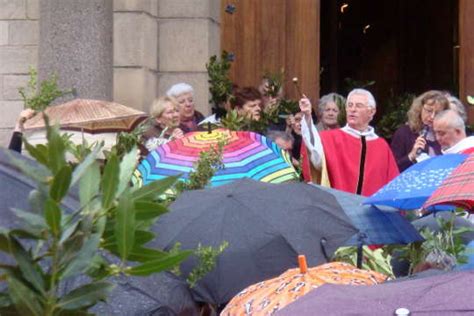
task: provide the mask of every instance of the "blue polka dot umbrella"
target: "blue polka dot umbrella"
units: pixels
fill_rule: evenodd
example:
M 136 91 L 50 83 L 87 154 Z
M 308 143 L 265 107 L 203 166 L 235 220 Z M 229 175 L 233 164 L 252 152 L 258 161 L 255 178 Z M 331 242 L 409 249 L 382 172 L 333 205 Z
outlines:
M 240 178 L 247 178 L 270 183 L 280 183 L 298 179 L 298 175 L 292 165 L 291 160 L 287 152 L 280 149 L 274 142 L 262 135 L 246 131 L 232 131 L 224 129 L 217 129 L 211 132 L 193 132 L 180 139 L 176 139 L 160 146 L 149 154 L 138 166 L 138 173 L 144 185 L 153 181 L 180 174 L 183 181 L 187 180 L 193 170 L 201 152 L 216 146 L 219 141 L 225 140 L 225 145 L 223 151 L 223 168 L 218 170 L 211 179 L 210 186 L 216 186 L 228 183 Z
M 414 165 L 407 169 L 371 196 L 364 201 L 364 204 L 383 205 L 389 206 L 400 209 L 409 210 L 421 208 L 426 201 L 441 184 L 445 178 L 447 178 L 455 168 L 463 162 L 469 156 L 464 154 L 447 154 L 430 158 Z

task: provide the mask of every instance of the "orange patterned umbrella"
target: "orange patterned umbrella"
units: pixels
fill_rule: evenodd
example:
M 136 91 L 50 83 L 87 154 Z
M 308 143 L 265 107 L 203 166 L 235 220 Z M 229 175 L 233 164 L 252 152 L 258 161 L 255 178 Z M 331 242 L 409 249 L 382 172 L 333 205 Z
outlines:
M 50 125 L 58 124 L 64 130 L 80 131 L 92 134 L 124 131 L 128 132 L 132 130 L 142 121 L 147 117 L 146 113 L 137 110 L 118 103 L 100 100 L 80 99 L 76 99 L 63 104 L 48 107 L 45 111 L 50 120 Z M 45 126 L 42 114 L 38 114 L 25 123 L 25 130 L 43 129 Z
M 307 269 L 305 256 L 298 256 L 300 268 L 290 269 L 278 277 L 254 284 L 246 288 L 233 298 L 222 312 L 221 315 L 227 316 L 240 315 L 270 315 L 304 295 L 313 289 L 327 283 L 333 284 L 356 285 L 372 285 L 382 283 L 386 280 L 387 276 L 374 271 L 358 269 L 350 264 L 341 262 L 333 262 Z

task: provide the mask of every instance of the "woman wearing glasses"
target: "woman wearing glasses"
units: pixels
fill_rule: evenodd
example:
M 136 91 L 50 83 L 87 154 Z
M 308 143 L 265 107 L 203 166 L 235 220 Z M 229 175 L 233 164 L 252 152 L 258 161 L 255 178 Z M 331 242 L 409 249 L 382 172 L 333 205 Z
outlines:
M 391 147 L 398 165 L 400 172 L 426 157 L 440 155 L 441 151 L 440 145 L 436 141 L 433 131 L 433 121 L 435 114 L 449 108 L 449 101 L 441 91 L 431 90 L 422 94 L 414 99 L 410 108 L 407 114 L 408 119 L 407 123 L 398 128 L 392 137 Z

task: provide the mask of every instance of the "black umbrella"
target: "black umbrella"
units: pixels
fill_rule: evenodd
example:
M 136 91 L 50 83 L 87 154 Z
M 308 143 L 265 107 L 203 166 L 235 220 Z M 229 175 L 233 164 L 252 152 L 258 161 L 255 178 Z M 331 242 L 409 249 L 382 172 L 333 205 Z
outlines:
M 330 255 L 351 237 L 358 232 L 332 195 L 303 183 L 270 184 L 246 179 L 242 179 L 227 185 L 201 190 L 185 192 L 170 207 L 170 212 L 161 217 L 153 229 L 158 236 L 152 245 L 169 250 L 177 241 L 181 243 L 183 249 L 194 249 L 200 243 L 206 246 L 217 246 L 226 240 L 230 246 L 217 258 L 217 267 L 197 283 L 193 291 L 196 300 L 219 305 L 227 302 L 242 289 L 249 285 L 278 275 L 288 269 L 297 265 L 297 254 L 305 254 L 310 266 L 324 263 L 326 256 Z M 186 276 L 197 263 L 192 260 L 187 260 L 181 267 Z M 321 241 L 325 244 L 322 250 Z
M 186 282 L 177 277 L 173 274 L 168 272 L 162 272 L 145 277 L 127 276 L 123 275 L 114 277 L 110 277 L 106 280 L 116 285 L 105 302 L 100 302 L 88 311 L 100 315 L 147 316 L 199 315 L 199 308 L 193 299 Z M 67 282 L 63 291 L 68 292 L 87 283 L 91 280 L 86 276 L 79 276 Z

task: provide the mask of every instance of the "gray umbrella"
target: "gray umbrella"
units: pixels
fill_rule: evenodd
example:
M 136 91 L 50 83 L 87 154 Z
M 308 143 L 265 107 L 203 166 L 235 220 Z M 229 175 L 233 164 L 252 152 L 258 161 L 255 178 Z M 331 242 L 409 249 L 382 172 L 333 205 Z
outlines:
M 365 205 L 361 204 L 366 198 L 362 196 L 341 191 L 325 187 L 313 185 L 332 194 L 341 205 L 343 209 L 355 226 L 365 236 L 362 236 L 362 242 L 369 245 L 376 244 L 405 244 L 424 240 L 412 224 L 401 215 L 396 209 L 386 210 L 381 210 L 375 206 Z M 355 235 L 348 241 L 347 245 L 357 245 L 359 236 Z
M 373 315 L 394 315 L 397 309 L 404 308 L 410 311 L 410 316 L 423 315 L 474 315 L 474 301 L 471 296 L 474 282 L 474 271 L 467 272 L 453 272 L 435 276 L 399 282 L 393 282 L 369 286 L 358 286 L 326 284 L 313 290 L 304 296 L 277 312 L 276 315 L 297 315 L 301 316 L 310 315 L 362 315 L 366 316 Z
M 181 243 L 183 249 L 194 249 L 200 243 L 206 246 L 217 246 L 226 240 L 230 246 L 217 258 L 217 267 L 197 283 L 193 290 L 196 300 L 219 305 L 227 302 L 242 289 L 249 285 L 278 275 L 290 268 L 297 266 L 297 254 L 305 254 L 309 265 L 313 266 L 325 262 L 325 256 L 329 256 L 357 232 L 334 197 L 323 191 L 303 183 L 270 184 L 247 179 L 242 179 L 222 186 L 201 190 L 184 192 L 170 207 L 170 212 L 160 217 L 153 229 L 158 236 L 152 245 L 169 250 L 177 241 Z M 190 272 L 197 262 L 189 260 L 182 264 L 182 270 L 185 275 Z M 325 242 L 325 248 L 320 247 L 321 241 Z
M 192 296 L 186 283 L 171 273 L 167 272 L 163 272 L 145 277 L 123 276 L 111 277 L 106 280 L 116 285 L 105 302 L 100 302 L 88 310 L 96 315 L 141 316 L 157 316 L 188 315 L 190 316 L 199 315 L 199 308 L 192 298 Z M 90 281 L 87 276 L 80 276 L 66 283 L 64 290 L 68 292 Z
M 28 158 L 16 152 L 4 148 L 0 148 L 0 223 L 0 227 L 4 227 L 8 228 L 17 227 L 19 224 L 18 220 L 11 210 L 13 208 L 17 208 L 25 210 L 32 210 L 32 206 L 29 204 L 28 197 L 31 191 L 37 187 L 36 183 L 31 179 L 22 173 L 11 160 L 19 160 L 37 168 L 42 169 L 45 168 L 35 161 Z M 71 211 L 76 210 L 79 206 L 77 188 L 72 188 L 70 192 L 62 202 L 62 207 L 67 211 Z

